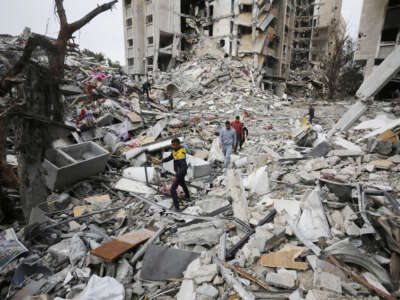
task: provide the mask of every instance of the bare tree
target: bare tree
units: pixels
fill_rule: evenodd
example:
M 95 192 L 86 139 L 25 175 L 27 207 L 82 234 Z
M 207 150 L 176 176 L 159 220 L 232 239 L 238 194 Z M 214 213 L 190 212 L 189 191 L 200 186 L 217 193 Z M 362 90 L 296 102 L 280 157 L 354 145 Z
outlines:
M 17 149 L 19 153 L 18 160 L 18 170 L 21 199 L 25 216 L 29 216 L 31 208 L 46 200 L 48 194 L 44 179 L 44 171 L 42 164 L 46 151 L 50 149 L 52 142 L 70 128 L 64 125 L 64 109 L 59 88 L 64 76 L 64 65 L 67 46 L 69 40 L 75 32 L 83 27 L 99 14 L 113 8 L 118 0 L 111 1 L 97 7 L 80 19 L 72 23 L 68 22 L 66 14 L 62 0 L 55 0 L 55 7 L 60 23 L 60 29 L 57 39 L 53 41 L 46 37 L 38 34 L 31 34 L 27 42 L 22 56 L 16 64 L 10 68 L 4 77 L 0 79 L 0 96 L 3 97 L 16 87 L 18 91 L 18 97 L 13 98 L 10 106 L 6 111 L 0 112 L 0 175 L 9 174 L 6 161 L 6 139 L 12 126 Z M 47 67 L 31 61 L 32 52 L 39 47 L 45 50 L 49 63 Z M 9 181 L 13 178 L 5 178 Z

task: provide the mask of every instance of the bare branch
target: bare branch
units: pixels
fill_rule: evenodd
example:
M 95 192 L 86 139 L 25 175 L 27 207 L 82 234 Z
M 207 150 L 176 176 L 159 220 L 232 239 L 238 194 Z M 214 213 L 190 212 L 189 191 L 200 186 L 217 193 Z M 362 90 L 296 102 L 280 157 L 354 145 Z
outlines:
M 118 3 L 118 0 L 114 0 L 97 7 L 90 12 L 86 15 L 77 21 L 69 25 L 69 31 L 71 35 L 78 30 L 88 23 L 94 18 L 98 15 L 104 12 L 113 8 L 116 3 Z M 57 0 L 60 1 L 62 0 Z
M 59 17 L 60 21 L 60 27 L 63 28 L 67 26 L 68 24 L 65 10 L 63 4 L 63 0 L 55 0 L 55 4 L 57 9 L 57 13 Z

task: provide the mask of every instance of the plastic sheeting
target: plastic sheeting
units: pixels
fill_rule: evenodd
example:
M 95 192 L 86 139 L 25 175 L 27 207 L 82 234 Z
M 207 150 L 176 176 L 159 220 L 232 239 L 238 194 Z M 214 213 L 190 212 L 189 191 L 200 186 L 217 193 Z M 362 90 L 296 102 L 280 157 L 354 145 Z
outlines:
M 256 170 L 252 173 L 244 180 L 244 184 L 245 188 L 250 190 L 251 193 L 255 193 L 259 195 L 264 195 L 270 192 L 270 184 L 267 167 L 265 166 Z
M 320 191 L 317 187 L 309 194 L 305 201 L 304 206 L 303 212 L 297 225 L 298 229 L 302 231 L 305 237 L 310 240 L 315 242 L 321 237 L 330 237 L 330 228 L 328 223 L 326 217 L 321 201 L 320 195 Z
M 224 162 L 225 159 L 224 154 L 223 154 L 221 149 L 219 149 L 219 141 L 217 137 L 213 142 L 209 153 L 208 160 L 211 164 L 212 163 L 216 161 Z
M 125 300 L 125 291 L 123 285 L 118 282 L 118 281 L 111 277 L 98 277 L 97 275 L 93 275 L 90 279 L 85 289 L 78 295 L 71 300 Z M 57 297 L 56 296 L 55 300 L 65 300 L 65 299 Z

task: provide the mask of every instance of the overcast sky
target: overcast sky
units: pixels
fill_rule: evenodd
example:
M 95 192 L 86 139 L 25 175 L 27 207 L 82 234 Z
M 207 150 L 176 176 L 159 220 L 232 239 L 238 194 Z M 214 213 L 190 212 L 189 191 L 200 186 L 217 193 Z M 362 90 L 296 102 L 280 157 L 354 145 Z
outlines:
M 50 35 L 55 37 L 59 29 L 58 20 L 54 13 L 54 0 L 0 0 L 0 33 L 6 34 L 17 35 L 21 33 L 25 26 L 31 27 L 32 31 L 37 33 Z M 107 56 L 124 64 L 124 46 L 122 24 L 122 9 L 121 0 L 114 10 L 103 13 L 75 34 L 77 43 L 83 48 L 87 48 L 96 52 L 102 52 Z M 359 22 L 363 0 L 343 0 L 343 6 L 342 13 L 348 25 L 349 34 L 353 37 L 357 37 Z M 64 3 L 69 22 L 74 21 L 87 13 L 97 5 L 107 2 L 102 0 L 65 0 Z

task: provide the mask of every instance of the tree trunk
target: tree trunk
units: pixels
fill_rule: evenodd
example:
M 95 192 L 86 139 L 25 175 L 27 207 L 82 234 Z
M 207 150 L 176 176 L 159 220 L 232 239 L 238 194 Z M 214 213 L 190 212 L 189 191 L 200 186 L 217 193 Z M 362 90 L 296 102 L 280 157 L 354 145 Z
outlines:
M 44 178 L 45 172 L 42 166 L 46 151 L 50 149 L 53 138 L 57 135 L 57 131 L 54 127 L 36 120 L 28 118 L 23 118 L 18 121 L 16 128 L 16 135 L 20 139 L 16 142 L 19 153 L 19 168 L 20 190 L 22 205 L 25 217 L 29 217 L 31 209 L 41 203 L 46 201 L 48 193 Z M 26 69 L 26 79 L 24 88 L 26 96 L 29 100 L 26 104 L 26 111 L 32 114 L 55 121 L 62 122 L 63 109 L 58 88 L 58 82 L 53 79 L 48 69 L 31 63 Z

